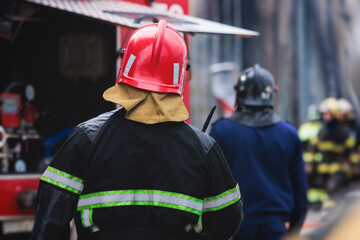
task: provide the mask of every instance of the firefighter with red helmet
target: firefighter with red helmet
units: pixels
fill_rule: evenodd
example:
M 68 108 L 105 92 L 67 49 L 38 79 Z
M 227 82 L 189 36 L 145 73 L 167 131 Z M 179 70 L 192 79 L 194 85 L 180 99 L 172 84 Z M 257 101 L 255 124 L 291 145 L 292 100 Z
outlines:
M 138 29 L 130 38 L 126 48 L 122 53 L 123 61 L 116 85 L 105 91 L 102 97 L 123 107 L 103 114 L 78 125 L 67 140 L 41 178 L 38 197 L 38 203 L 32 239 L 68 239 L 69 223 L 74 216 L 79 239 L 158 239 L 229 239 L 237 230 L 242 219 L 242 202 L 238 185 L 232 176 L 221 149 L 213 139 L 199 130 L 184 122 L 190 116 L 182 100 L 183 87 L 186 71 L 189 67 L 185 41 L 177 31 L 166 25 L 166 21 L 161 21 L 157 24 L 150 24 Z
M 210 134 L 218 143 L 222 149 L 232 171 L 233 175 L 239 184 L 244 198 L 244 220 L 235 239 L 259 240 L 272 239 L 282 239 L 287 232 L 285 223 L 289 221 L 289 231 L 296 233 L 301 229 L 307 210 L 307 185 L 302 156 L 302 146 L 295 127 L 285 121 L 281 120 L 279 116 L 274 113 L 275 94 L 276 88 L 272 74 L 257 64 L 255 66 L 245 69 L 240 76 L 235 87 L 237 94 L 237 110 L 229 119 L 223 118 L 213 124 Z

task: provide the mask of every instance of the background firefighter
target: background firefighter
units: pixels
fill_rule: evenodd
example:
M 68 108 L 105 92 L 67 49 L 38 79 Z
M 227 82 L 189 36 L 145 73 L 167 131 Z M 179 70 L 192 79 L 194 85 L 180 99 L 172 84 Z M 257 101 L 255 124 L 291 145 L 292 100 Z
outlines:
M 349 129 L 349 137 L 347 141 L 347 146 L 349 147 L 347 161 L 350 165 L 349 174 L 353 181 L 357 181 L 360 176 L 360 163 L 358 147 L 359 147 L 359 130 L 355 116 L 354 109 L 352 105 L 348 100 L 344 98 L 340 98 L 338 101 L 339 111 L 339 122 L 347 128 Z
M 312 179 L 309 183 L 310 187 L 308 196 L 310 203 L 317 205 L 317 203 L 323 203 L 340 190 L 345 188 L 352 180 L 358 178 L 359 172 L 359 163 L 357 149 L 357 131 L 353 112 L 351 104 L 346 99 L 337 99 L 330 97 L 323 100 L 319 107 L 322 117 L 323 124 L 318 134 L 310 140 L 312 151 L 311 156 L 313 156 L 312 161 L 308 164 L 312 164 L 312 171 L 307 173 L 313 175 Z
M 74 216 L 79 239 L 182 239 L 229 239 L 237 230 L 242 218 L 242 203 L 238 184 L 233 178 L 221 150 L 214 140 L 199 130 L 184 122 L 189 116 L 181 97 L 186 71 L 189 67 L 185 42 L 179 33 L 161 20 L 158 24 L 147 25 L 137 30 L 131 37 L 126 48 L 122 53 L 123 61 L 116 85 L 106 90 L 103 96 L 106 100 L 122 105 L 120 109 L 105 113 L 78 125 L 67 140 L 41 178 L 38 197 L 39 200 L 32 239 L 66 239 L 69 231 L 69 222 Z
M 298 128 L 299 137 L 302 143 L 303 154 L 303 158 L 305 162 L 305 166 L 308 184 L 309 189 L 308 192 L 308 199 L 310 203 L 319 201 L 321 202 L 327 199 L 328 196 L 324 190 L 320 189 L 313 188 L 313 183 L 316 177 L 316 170 L 315 166 L 316 162 L 315 159 L 319 159 L 318 155 L 314 155 L 313 147 L 310 143 L 311 139 L 315 138 L 320 130 L 322 126 L 322 120 L 321 115 L 317 106 L 313 104 L 308 107 L 307 116 L 308 121 L 300 125 L 299 130 Z
M 307 209 L 307 202 L 306 197 L 307 187 L 301 148 L 301 142 L 294 126 L 282 120 L 273 111 L 276 87 L 271 73 L 258 65 L 243 70 L 235 87 L 237 94 L 237 111 L 228 119 L 221 119 L 214 124 L 210 135 L 218 142 L 224 153 L 234 176 L 241 188 L 244 199 L 244 220 L 235 239 L 273 239 L 281 239 L 288 231 L 285 226 L 286 221 L 290 223 L 289 230 L 297 234 L 304 221 Z

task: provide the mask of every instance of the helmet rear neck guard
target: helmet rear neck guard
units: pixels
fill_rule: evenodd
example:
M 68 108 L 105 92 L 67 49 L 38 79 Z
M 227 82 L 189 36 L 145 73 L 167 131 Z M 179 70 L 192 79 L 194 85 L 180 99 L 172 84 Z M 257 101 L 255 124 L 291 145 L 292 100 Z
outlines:
M 275 84 L 274 79 L 271 73 L 256 63 L 254 66 L 246 69 L 241 73 L 239 78 L 235 87 L 236 93 L 236 103 L 238 108 L 242 106 L 259 107 L 273 107 L 275 102 Z
M 161 20 L 156 24 L 149 24 L 138 29 L 130 38 L 124 51 L 122 65 L 116 83 L 124 83 L 140 89 L 156 92 L 171 93 L 175 93 L 182 95 L 186 72 L 188 63 L 187 56 L 187 48 L 183 37 L 174 29 L 166 25 L 166 21 Z

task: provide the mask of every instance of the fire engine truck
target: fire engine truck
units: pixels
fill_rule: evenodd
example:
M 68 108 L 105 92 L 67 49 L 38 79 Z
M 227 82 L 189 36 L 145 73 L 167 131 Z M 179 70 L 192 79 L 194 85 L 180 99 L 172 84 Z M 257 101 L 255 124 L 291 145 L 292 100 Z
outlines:
M 13 234 L 28 233 L 32 229 L 36 199 L 37 187 L 42 173 L 51 161 L 52 157 L 75 126 L 81 122 L 115 108 L 112 104 L 101 99 L 103 91 L 114 84 L 119 65 L 119 53 L 133 30 L 145 24 L 164 19 L 173 27 L 184 34 L 186 40 L 189 40 L 188 33 L 209 33 L 245 36 L 256 36 L 255 32 L 189 16 L 189 0 L 160 0 L 156 1 L 142 0 L 113 1 L 107 0 L 86 1 L 66 0 L 26 0 L 20 1 L 4 0 L 0 5 L 0 115 L 0 239 L 6 239 Z M 189 85 L 187 82 L 184 99 L 186 106 L 190 107 Z

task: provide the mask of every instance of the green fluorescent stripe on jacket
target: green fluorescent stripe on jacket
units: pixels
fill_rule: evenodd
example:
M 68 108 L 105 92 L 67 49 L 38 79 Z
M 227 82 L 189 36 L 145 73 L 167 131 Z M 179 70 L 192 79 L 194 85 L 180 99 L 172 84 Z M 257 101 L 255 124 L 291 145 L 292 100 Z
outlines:
M 50 166 L 48 166 L 47 169 L 48 170 L 61 175 L 67 178 L 69 178 L 80 183 L 83 183 L 83 180 L 77 177 L 62 171 L 57 169 Z
M 237 191 L 239 190 L 239 188 L 238 183 L 235 187 L 235 188 L 230 189 L 216 196 L 208 197 L 203 200 L 205 201 L 210 201 L 220 199 L 227 195 Z
M 193 227 L 195 231 L 195 232 L 200 233 L 202 230 L 202 216 L 200 216 L 196 225 L 194 226 Z
M 78 190 L 77 190 L 66 185 L 58 182 L 54 180 L 47 178 L 43 176 L 40 179 L 44 181 L 52 184 L 61 188 L 65 189 L 74 193 L 79 194 L 82 192 Z
M 88 212 L 90 210 L 83 210 L 82 212 L 81 210 L 81 214 L 80 216 L 82 224 L 84 228 L 88 227 L 88 225 L 87 221 L 88 217 L 87 218 Z
M 147 206 L 145 205 L 165 207 L 186 211 L 200 215 L 201 215 L 203 208 L 203 200 L 183 194 L 176 193 L 158 190 L 144 190 L 134 189 L 132 190 L 128 190 L 110 191 L 93 193 L 85 195 L 80 196 L 78 204 L 78 210 L 89 208 L 93 208 L 108 207 L 117 206 L 140 205 Z
M 92 232 L 96 232 L 100 230 L 100 228 L 96 225 L 94 223 L 92 217 L 93 213 L 93 209 L 86 209 L 81 211 L 81 221 L 84 228 L 90 228 L 91 233 Z
M 89 198 L 97 196 L 113 195 L 128 194 L 138 194 L 136 193 L 145 194 L 158 194 L 168 196 L 172 196 L 187 199 L 193 201 L 200 202 L 198 203 L 203 203 L 203 200 L 183 194 L 165 191 L 158 190 L 140 189 L 133 189 L 131 190 L 120 190 L 108 191 L 93 193 L 88 194 L 84 195 L 81 195 L 80 198 L 81 199 Z
M 240 197 L 239 197 L 235 199 L 219 206 L 217 207 L 208 208 L 204 208 L 203 212 L 217 211 L 229 206 L 237 202 L 238 200 L 239 202 Z
M 231 189 L 228 190 L 216 196 L 210 197 L 204 199 L 204 212 L 221 210 L 222 209 L 233 204 L 239 200 L 241 196 L 238 184 L 237 184 L 235 188 Z
M 72 191 L 72 192 L 81 193 L 84 187 L 84 184 L 78 178 L 66 173 L 51 167 L 48 167 L 45 171 L 42 176 L 42 180 L 46 181 L 62 188 Z M 46 179 L 48 180 L 43 180 Z
M 124 202 L 115 202 L 101 203 L 78 207 L 77 210 L 80 211 L 84 209 L 88 209 L 108 207 L 123 206 L 154 206 L 170 208 L 184 211 L 200 215 L 202 214 L 202 211 L 197 210 L 192 208 L 174 204 L 168 203 L 159 202 L 147 201 L 128 201 Z
M 93 218 L 92 220 L 93 209 L 89 209 L 89 221 L 91 225 L 94 225 Z
M 182 194 L 172 192 L 157 190 L 147 190 L 141 189 L 110 191 L 92 193 L 80 196 L 77 209 L 79 211 L 86 209 L 121 206 L 154 206 L 165 207 L 189 212 L 201 216 L 203 212 L 210 211 L 214 211 L 222 209 L 237 202 L 240 198 L 239 186 L 237 184 L 236 187 L 226 191 L 216 196 L 205 198 L 205 202 L 201 199 Z

